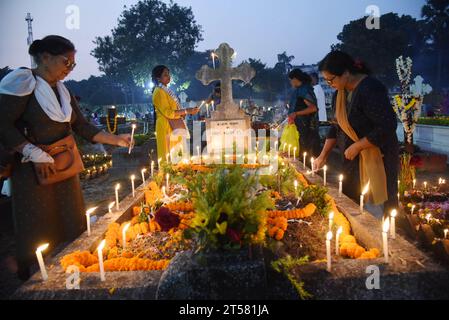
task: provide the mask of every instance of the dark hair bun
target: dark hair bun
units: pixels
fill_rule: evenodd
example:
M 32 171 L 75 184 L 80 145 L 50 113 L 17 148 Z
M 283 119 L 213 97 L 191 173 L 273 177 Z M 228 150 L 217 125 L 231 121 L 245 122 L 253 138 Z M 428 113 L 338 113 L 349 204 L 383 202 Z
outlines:
M 28 53 L 33 56 L 37 55 L 39 53 L 42 41 L 43 40 L 35 40 L 31 45 L 29 48 L 29 49 Z
M 371 74 L 371 71 L 361 59 L 355 59 L 350 55 L 344 52 L 336 50 L 329 53 L 319 64 L 319 70 L 329 72 L 334 75 L 340 76 L 347 71 L 353 74 L 359 73 L 369 75 Z
M 51 35 L 39 40 L 34 40 L 29 49 L 29 54 L 34 57 L 38 57 L 41 53 L 48 53 L 52 55 L 62 55 L 67 53 L 76 51 L 73 43 L 69 40 L 63 37 L 55 35 Z
M 288 74 L 289 79 L 296 79 L 306 84 L 310 84 L 312 83 L 312 79 L 310 75 L 306 73 L 299 69 L 294 69 Z

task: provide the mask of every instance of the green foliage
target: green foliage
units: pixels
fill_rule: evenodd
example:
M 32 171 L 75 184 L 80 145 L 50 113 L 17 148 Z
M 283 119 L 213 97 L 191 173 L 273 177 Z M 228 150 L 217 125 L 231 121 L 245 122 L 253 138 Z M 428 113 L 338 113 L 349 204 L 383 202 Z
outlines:
M 191 194 L 196 214 L 190 229 L 185 230 L 184 236 L 188 239 L 195 239 L 198 245 L 198 250 L 211 249 L 236 249 L 258 242 L 256 238 L 259 228 L 263 227 L 266 218 L 264 213 L 267 209 L 272 208 L 273 204 L 267 192 L 256 195 L 257 175 L 251 174 L 240 167 L 236 166 L 230 168 L 220 167 L 210 173 L 197 174 L 187 185 Z
M 419 118 L 418 123 L 419 124 L 427 125 L 442 126 L 449 126 L 449 117 L 445 116 L 440 116 L 442 117 L 438 117 L 426 118 L 428 117 Z
M 302 300 L 306 300 L 312 298 L 313 296 L 305 290 L 303 281 L 298 281 L 292 272 L 292 268 L 293 269 L 299 266 L 305 265 L 309 260 L 308 256 L 300 258 L 293 258 L 289 255 L 276 261 L 272 261 L 271 264 L 272 267 L 276 272 L 285 274 L 288 279 L 296 289 L 299 295 Z
M 306 204 L 312 203 L 316 205 L 317 209 L 318 212 L 323 216 L 327 216 L 330 210 L 330 206 L 326 199 L 326 195 L 328 190 L 324 187 L 315 185 L 310 185 L 304 190 L 303 203 Z
M 135 134 L 134 137 L 135 146 L 140 146 L 144 144 L 150 140 L 151 137 L 148 133 L 147 135 L 141 134 Z

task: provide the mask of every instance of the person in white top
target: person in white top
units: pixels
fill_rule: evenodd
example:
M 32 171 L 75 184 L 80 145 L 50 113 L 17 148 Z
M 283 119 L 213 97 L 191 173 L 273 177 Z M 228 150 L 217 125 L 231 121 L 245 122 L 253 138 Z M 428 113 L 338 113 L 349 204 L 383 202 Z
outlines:
M 310 74 L 310 75 L 312 79 L 312 83 L 317 100 L 317 105 L 319 112 L 319 121 L 322 122 L 328 122 L 327 115 L 325 99 L 325 94 L 323 89 L 319 83 L 318 74 L 314 73 Z

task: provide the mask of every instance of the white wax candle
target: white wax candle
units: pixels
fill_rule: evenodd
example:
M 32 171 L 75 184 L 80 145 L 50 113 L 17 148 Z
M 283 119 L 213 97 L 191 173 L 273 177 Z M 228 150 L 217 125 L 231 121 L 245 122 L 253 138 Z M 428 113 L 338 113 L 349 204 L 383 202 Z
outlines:
M 413 189 L 417 188 L 416 187 L 416 179 L 414 179 L 413 182 Z
M 129 178 L 131 179 L 132 189 L 132 195 L 134 199 L 135 196 L 135 175 L 133 175 Z
M 130 155 L 133 146 L 134 134 L 136 127 L 136 126 L 134 123 L 132 126 L 131 141 L 129 148 L 128 154 L 129 153 Z
M 362 192 L 362 193 L 360 197 L 360 213 L 363 214 L 364 212 L 364 196 L 368 193 L 370 184 L 370 182 L 367 183 L 369 184 L 367 184 Z
M 444 232 L 444 239 L 446 239 L 448 235 L 449 231 L 449 229 L 445 229 Z
M 383 248 L 385 260 L 386 263 L 389 263 L 389 257 L 388 238 L 388 234 L 390 226 L 389 219 L 385 219 L 384 223 L 383 224 L 383 234 L 382 232 L 383 238 Z
M 154 175 L 154 161 L 152 161 L 151 164 L 151 177 L 155 176 Z
M 390 216 L 390 220 L 391 224 L 390 229 L 390 234 L 392 239 L 396 239 L 396 226 L 395 222 L 397 214 L 397 210 L 395 209 L 391 212 Z
M 333 211 L 329 213 L 329 229 L 331 232 L 333 223 L 334 217 L 334 213 Z
M 340 237 L 343 231 L 343 227 L 342 229 L 341 225 L 337 231 L 336 238 L 336 255 L 339 255 L 340 253 L 339 247 L 339 243 Z
M 106 242 L 106 240 L 102 240 L 100 244 L 97 249 L 98 253 L 99 266 L 100 274 L 100 278 L 103 283 L 105 280 L 105 275 L 103 257 L 103 250 L 105 246 Z
M 47 244 L 49 243 L 42 245 L 37 248 L 36 253 L 37 258 L 43 280 L 45 281 L 48 279 L 48 275 L 46 269 L 42 253 L 44 251 L 48 248 L 49 244 Z
M 339 197 L 341 197 L 343 193 L 342 190 L 343 192 L 343 180 L 344 176 L 341 174 L 339 177 Z
M 294 150 L 293 154 L 294 160 L 295 161 L 296 161 L 296 157 L 297 147 L 295 147 Z
M 87 228 L 88 236 L 92 235 L 91 234 L 91 230 L 90 219 L 91 215 L 97 208 L 96 206 L 95 208 L 91 208 L 86 211 L 86 218 Z
M 307 152 L 304 152 L 303 155 L 303 169 L 306 169 L 306 162 Z
M 323 183 L 325 187 L 327 184 L 327 170 L 328 168 L 326 164 L 323 168 Z
M 116 209 L 117 211 L 120 210 L 119 203 L 119 196 L 118 192 L 120 188 L 120 184 L 117 184 L 115 188 L 115 192 L 116 202 L 115 200 L 116 205 Z
M 142 169 L 141 172 L 143 184 L 144 186 L 146 182 L 145 179 L 145 174 L 147 170 L 148 169 Z
M 111 202 L 108 206 L 108 212 L 111 213 L 112 213 L 112 208 L 114 207 L 115 203 L 116 202 Z
M 331 272 L 331 267 L 332 263 L 331 258 L 331 242 L 333 235 L 333 234 L 330 230 L 327 234 L 326 239 L 326 243 L 327 261 L 327 271 L 330 272 Z
M 124 227 L 122 231 L 122 246 L 124 250 L 126 247 L 126 233 L 129 228 L 131 225 L 131 223 L 127 223 Z

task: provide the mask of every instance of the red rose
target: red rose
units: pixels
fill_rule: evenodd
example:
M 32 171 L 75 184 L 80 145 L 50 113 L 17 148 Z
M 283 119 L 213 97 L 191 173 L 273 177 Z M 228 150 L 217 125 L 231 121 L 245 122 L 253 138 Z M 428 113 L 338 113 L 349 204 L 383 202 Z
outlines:
M 160 225 L 162 232 L 166 232 L 174 228 L 179 227 L 180 221 L 180 220 L 179 216 L 171 212 L 168 208 L 164 207 L 162 207 L 156 212 L 155 217 L 155 221 Z
M 226 235 L 230 238 L 231 242 L 236 243 L 241 243 L 241 236 L 242 236 L 240 232 L 234 229 L 228 227 Z

